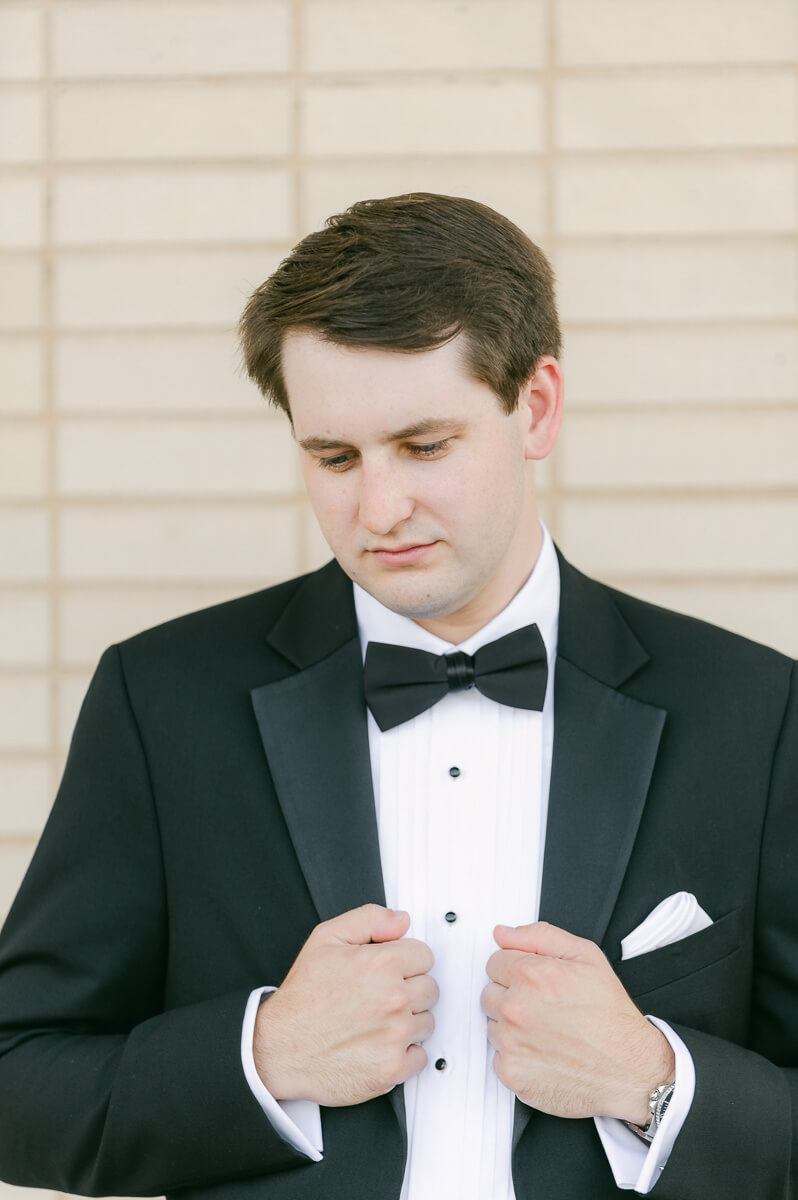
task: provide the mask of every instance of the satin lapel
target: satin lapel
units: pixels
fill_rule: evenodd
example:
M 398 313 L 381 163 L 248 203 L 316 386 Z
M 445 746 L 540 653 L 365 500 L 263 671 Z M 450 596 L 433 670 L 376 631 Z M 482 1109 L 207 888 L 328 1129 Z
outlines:
M 335 562 L 305 580 L 268 636 L 269 643 L 297 670 L 284 678 L 253 689 L 251 698 L 274 786 L 306 882 L 321 921 L 369 902 L 385 904 L 371 772 L 361 654 L 350 583 Z M 389 1095 L 407 1149 L 403 1089 L 397 1086 Z
M 644 809 L 666 713 L 620 692 L 617 687 L 645 664 L 649 658 L 613 604 L 610 593 L 561 562 L 562 595 L 554 696 L 554 740 L 539 918 L 599 943 L 603 938 L 620 889 Z M 514 1135 L 514 1145 L 526 1126 L 531 1110 L 517 1102 Z
M 365 705 L 362 692 L 362 657 L 357 637 L 320 662 L 285 679 L 252 690 L 252 701 L 278 799 L 303 873 L 321 921 L 368 902 L 385 903 L 371 775 Z
M 539 918 L 600 943 L 617 899 L 645 803 L 665 717 L 664 710 L 641 703 L 593 679 L 567 661 L 558 659 L 555 675 L 555 734 Z

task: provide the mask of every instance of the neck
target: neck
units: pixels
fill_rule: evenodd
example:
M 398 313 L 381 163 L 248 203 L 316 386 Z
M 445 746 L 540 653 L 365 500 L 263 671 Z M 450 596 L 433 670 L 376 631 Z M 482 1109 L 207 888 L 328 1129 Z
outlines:
M 438 618 L 415 621 L 420 627 L 448 642 L 456 645 L 462 643 L 485 626 L 509 604 L 528 580 L 537 562 L 542 547 L 543 533 L 535 513 L 531 528 L 523 530 L 525 535 L 518 544 L 525 551 L 505 561 L 502 567 L 476 597 L 457 612 Z

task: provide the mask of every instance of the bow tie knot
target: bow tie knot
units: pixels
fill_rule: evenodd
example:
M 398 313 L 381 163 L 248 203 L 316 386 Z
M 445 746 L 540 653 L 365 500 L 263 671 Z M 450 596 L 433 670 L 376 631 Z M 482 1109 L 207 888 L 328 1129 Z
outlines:
M 457 651 L 442 656 L 446 667 L 447 673 L 448 691 L 454 691 L 465 690 L 475 686 L 476 677 L 474 658 L 462 651 Z
M 475 687 L 485 696 L 507 706 L 542 711 L 546 691 L 547 679 L 546 649 L 537 625 L 532 624 L 484 645 L 472 656 L 462 651 L 439 655 L 413 648 L 371 641 L 367 647 L 364 670 L 364 687 L 367 704 L 381 730 L 385 731 L 424 712 L 451 691 L 462 691 Z

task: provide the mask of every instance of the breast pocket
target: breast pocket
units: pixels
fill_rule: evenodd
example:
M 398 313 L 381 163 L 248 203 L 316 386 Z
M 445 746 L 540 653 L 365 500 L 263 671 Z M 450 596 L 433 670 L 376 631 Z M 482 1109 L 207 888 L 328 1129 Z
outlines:
M 613 965 L 618 976 L 634 1000 L 655 990 L 676 982 L 710 967 L 731 955 L 741 946 L 743 934 L 743 914 L 741 909 L 735 909 L 704 929 L 671 944 Z

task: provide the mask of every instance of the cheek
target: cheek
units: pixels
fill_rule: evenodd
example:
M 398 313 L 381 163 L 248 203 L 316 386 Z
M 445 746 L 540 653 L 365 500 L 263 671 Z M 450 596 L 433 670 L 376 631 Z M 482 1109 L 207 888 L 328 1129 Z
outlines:
M 307 494 L 319 524 L 325 534 L 333 533 L 346 527 L 351 506 L 350 490 L 342 478 L 325 476 L 319 467 L 310 467 L 303 470 L 304 481 Z

